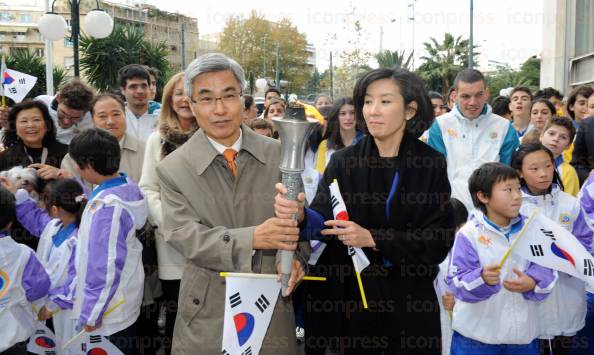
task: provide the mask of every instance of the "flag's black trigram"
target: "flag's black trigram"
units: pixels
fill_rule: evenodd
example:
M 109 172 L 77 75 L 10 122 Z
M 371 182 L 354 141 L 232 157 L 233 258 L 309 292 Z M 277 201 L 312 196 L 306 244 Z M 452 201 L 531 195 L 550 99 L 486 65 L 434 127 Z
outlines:
M 544 254 L 543 250 L 541 245 L 530 245 L 531 252 L 533 256 L 543 256 Z
M 21 78 L 18 80 L 19 84 L 23 84 L 22 85 L 26 84 L 26 80 L 25 78 Z
M 356 254 L 354 253 L 356 253 L 354 248 L 352 246 L 348 246 L 347 248 L 347 252 L 349 256 L 352 256 Z
M 590 259 L 585 259 L 584 262 L 584 275 L 589 276 L 593 276 L 594 274 L 594 262 Z
M 252 355 L 252 350 L 250 345 L 243 353 L 242 351 L 242 355 Z
M 44 355 L 56 355 L 56 352 L 52 350 L 48 350 L 50 351 L 44 351 Z
M 331 198 L 331 204 L 333 210 L 339 203 L 339 202 L 336 197 L 332 195 Z
M 101 343 L 102 341 L 102 336 L 98 335 L 92 335 L 88 338 L 90 339 L 90 343 Z
M 9 88 L 8 87 L 8 91 L 13 94 L 16 94 L 17 93 L 17 89 L 13 87 Z
M 257 300 L 255 303 L 256 307 L 263 313 L 268 307 L 270 304 L 270 303 L 264 295 L 262 294 Z
M 542 228 L 540 228 L 540 230 L 545 236 L 549 237 L 552 241 L 556 241 L 556 238 L 553 232 L 553 231 L 546 230 Z
M 225 350 L 222 350 L 222 351 L 221 355 L 230 355 L 230 353 Z
M 238 292 L 230 296 L 230 304 L 232 308 L 233 308 L 241 304 L 242 303 L 241 298 L 239 292 Z

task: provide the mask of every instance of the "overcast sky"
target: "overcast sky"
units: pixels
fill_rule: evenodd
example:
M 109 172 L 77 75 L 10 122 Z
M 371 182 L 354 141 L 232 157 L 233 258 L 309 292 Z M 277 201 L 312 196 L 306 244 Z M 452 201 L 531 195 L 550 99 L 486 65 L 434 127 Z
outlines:
M 469 37 L 469 14 L 470 0 L 346 0 L 324 0 L 272 1 L 256 0 L 242 1 L 230 0 L 224 1 L 142 0 L 167 11 L 176 12 L 197 18 L 200 34 L 221 32 L 228 16 L 238 15 L 247 17 L 253 8 L 274 21 L 284 17 L 288 17 L 317 49 L 317 65 L 322 70 L 328 66 L 329 50 L 336 56 L 349 45 L 345 42 L 351 37 L 346 34 L 355 18 L 360 20 L 366 33 L 365 47 L 372 53 L 378 52 L 380 45 L 380 28 L 383 28 L 383 48 L 393 50 L 404 49 L 408 51 L 416 48 L 417 66 L 419 57 L 423 55 L 422 44 L 433 37 L 441 41 L 445 32 Z M 483 56 L 479 57 L 480 65 L 485 66 L 486 58 L 509 64 L 516 68 L 531 55 L 540 55 L 542 46 L 543 18 L 543 5 L 541 0 L 474 0 L 474 43 L 479 45 Z M 133 3 L 138 0 L 111 0 L 109 1 Z M 414 21 L 409 21 L 413 11 L 410 6 L 414 2 Z
M 320 69 L 328 66 L 328 54 L 331 49 L 335 56 L 347 46 L 345 30 L 349 28 L 345 23 L 355 18 L 360 19 L 367 34 L 367 49 L 375 54 L 380 48 L 380 28 L 383 27 L 383 48 L 394 50 L 400 49 L 413 50 L 413 22 L 407 19 L 412 16 L 410 4 L 414 3 L 414 47 L 418 56 L 422 55 L 422 43 L 433 37 L 441 41 L 445 32 L 468 37 L 470 0 L 379 0 L 325 1 L 315 0 L 284 1 L 276 2 L 259 0 L 239 1 L 196 2 L 181 0 L 148 0 L 147 2 L 168 11 L 184 13 L 197 18 L 200 33 L 221 32 L 227 18 L 232 15 L 248 16 L 252 8 L 263 13 L 267 19 L 274 20 L 287 16 L 317 49 L 317 64 Z M 474 42 L 489 59 L 507 63 L 516 68 L 531 55 L 539 55 L 542 47 L 543 7 L 541 0 L 474 0 Z M 330 39 L 337 33 L 337 40 Z

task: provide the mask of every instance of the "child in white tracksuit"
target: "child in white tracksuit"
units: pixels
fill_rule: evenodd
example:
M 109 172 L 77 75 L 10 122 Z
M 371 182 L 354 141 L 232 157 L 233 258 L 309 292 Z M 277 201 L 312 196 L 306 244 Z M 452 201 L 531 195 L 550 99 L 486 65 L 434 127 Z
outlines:
M 0 354 L 27 354 L 25 341 L 32 335 L 35 329 L 36 316 L 33 311 L 32 304 L 39 308 L 43 304 L 50 287 L 50 278 L 33 251 L 25 245 L 17 243 L 10 237 L 10 229 L 12 224 L 16 219 L 16 210 L 14 196 L 5 188 L 0 185 L 0 325 Z M 2 179 L 2 183 L 7 181 Z
M 552 152 L 541 144 L 526 144 L 519 147 L 512 157 L 512 167 L 516 169 L 521 176 L 522 192 L 522 204 L 521 213 L 528 215 L 537 207 L 547 217 L 556 222 L 569 231 L 590 251 L 592 243 L 592 229 L 586 224 L 585 219 L 577 199 L 561 189 L 561 179 L 555 167 L 555 160 Z M 554 353 L 564 353 L 571 348 L 571 340 L 561 338 L 573 336 L 585 325 L 586 307 L 585 283 L 581 280 L 564 273 L 559 273 L 559 277 L 549 297 L 540 303 L 538 308 L 541 339 L 545 339 L 542 347 L 549 348 Z
M 450 354 L 501 354 L 536 355 L 539 351 L 538 337 L 539 333 L 537 304 L 549 295 L 557 278 L 557 273 L 551 270 L 529 262 L 512 253 L 503 265 L 499 267 L 504 256 L 524 225 L 525 217 L 519 214 L 522 199 L 519 176 L 513 168 L 499 163 L 486 163 L 473 172 L 469 181 L 469 191 L 477 210 L 473 211 L 469 220 L 456 235 L 448 275 L 456 300 L 453 313 L 453 334 Z
M 51 285 L 48 300 L 39 313 L 39 319 L 44 320 L 52 317 L 58 347 L 60 354 L 75 354 L 71 350 L 61 349 L 62 345 L 76 334 L 76 319 L 72 311 L 75 285 L 75 270 L 74 259 L 78 229 L 81 215 L 86 203 L 82 188 L 79 183 L 74 180 L 56 180 L 47 185 L 44 198 L 46 210 L 37 207 L 37 203 L 30 198 L 26 190 L 21 189 L 15 192 L 17 208 L 17 219 L 31 234 L 40 238 L 37 250 L 37 256 L 50 275 Z
M 137 322 L 143 297 L 144 271 L 142 261 L 142 246 L 136 235 L 136 230 L 144 226 L 148 216 L 148 205 L 139 187 L 124 174 L 119 174 L 120 147 L 116 138 L 106 131 L 99 129 L 89 129 L 76 136 L 70 144 L 69 153 L 77 165 L 81 176 L 84 180 L 96 186 L 91 195 L 82 216 L 79 231 L 75 259 L 77 279 L 74 312 L 77 318 L 78 327 L 106 337 L 126 355 L 139 354 L 138 326 Z

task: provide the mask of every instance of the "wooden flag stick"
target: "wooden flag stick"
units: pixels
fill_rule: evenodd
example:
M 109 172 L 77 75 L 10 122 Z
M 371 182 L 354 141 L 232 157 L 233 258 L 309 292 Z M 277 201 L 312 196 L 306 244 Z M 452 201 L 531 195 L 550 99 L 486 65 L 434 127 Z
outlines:
M 246 273 L 242 273 L 224 272 L 220 272 L 220 277 L 237 277 L 257 279 L 277 279 L 279 275 L 275 274 L 268 274 Z M 326 277 L 320 277 L 306 276 L 302 279 L 305 281 L 326 281 Z
M 515 246 L 517 242 L 524 234 L 527 228 L 530 224 L 536 215 L 539 211 L 538 207 L 532 211 L 532 212 L 528 220 L 524 225 L 522 229 L 509 248 L 504 255 L 500 263 L 499 264 L 499 269 L 501 269 L 511 253 L 512 250 Z

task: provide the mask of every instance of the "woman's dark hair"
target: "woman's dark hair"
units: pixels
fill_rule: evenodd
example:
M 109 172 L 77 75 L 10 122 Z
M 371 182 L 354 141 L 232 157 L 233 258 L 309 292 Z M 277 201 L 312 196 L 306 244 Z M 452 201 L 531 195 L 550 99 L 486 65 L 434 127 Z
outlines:
M 328 148 L 336 150 L 340 149 L 345 147 L 340 134 L 340 126 L 339 117 L 340 109 L 345 105 L 354 105 L 353 100 L 349 97 L 344 97 L 335 101 L 329 112 L 327 119 L 328 122 L 326 130 L 321 140 L 328 139 Z M 355 129 L 358 131 L 363 131 L 365 126 L 364 122 L 356 116 L 356 125 Z
M 435 91 L 429 91 L 428 94 L 429 98 L 432 99 L 440 99 L 445 104 L 443 96 L 439 93 Z
M 92 128 L 83 131 L 74 137 L 71 142 L 69 148 L 69 154 L 79 167 L 83 169 L 89 166 L 99 174 L 105 176 L 112 175 L 119 171 L 121 153 L 118 140 L 112 134 L 105 130 L 97 128 Z
M 539 143 L 529 143 L 527 144 L 523 144 L 519 146 L 512 156 L 511 165 L 512 168 L 519 172 L 522 170 L 523 162 L 524 159 L 528 154 L 540 151 L 546 152 L 549 156 L 553 165 L 555 165 L 555 159 L 553 154 L 548 148 L 543 145 Z M 564 187 L 562 181 L 558 172 L 556 168 L 554 170 L 553 179 L 552 183 L 557 184 L 564 191 Z M 526 188 L 526 183 L 524 179 L 520 178 L 521 185 Z
M 46 132 L 41 143 L 45 148 L 56 143 L 56 129 L 47 107 L 43 102 L 29 99 L 17 104 L 11 108 L 8 118 L 8 127 L 4 134 L 3 141 L 4 148 L 7 148 L 17 143 L 21 139 L 17 136 L 16 127 L 16 122 L 18 114 L 22 111 L 36 108 L 41 111 L 46 127 Z
M 8 190 L 4 186 L 0 185 L 0 231 L 6 228 L 8 225 L 16 220 L 16 204 L 14 195 Z
M 490 162 L 482 165 L 472 173 L 469 179 L 469 191 L 471 195 L 474 206 L 482 211 L 483 213 L 487 213 L 486 207 L 478 198 L 477 194 L 481 192 L 488 197 L 491 196 L 494 185 L 499 182 L 514 179 L 520 179 L 518 172 L 509 166 L 498 162 Z
M 570 94 L 567 103 L 566 110 L 572 119 L 575 119 L 575 113 L 570 107 L 575 105 L 576 100 L 577 102 L 577 97 L 580 95 L 586 98 L 587 100 L 594 92 L 594 91 L 590 85 L 583 85 L 574 89 Z
M 468 216 L 468 212 L 464 204 L 459 200 L 455 198 L 451 198 L 450 201 L 453 208 L 454 220 L 454 224 L 456 228 L 462 225 L 467 222 Z
M 412 119 L 406 121 L 406 130 L 418 138 L 426 130 L 430 127 L 434 118 L 432 105 L 423 82 L 418 76 L 404 69 L 398 68 L 378 68 L 370 71 L 357 81 L 354 89 L 353 96 L 356 118 L 359 120 L 364 120 L 363 109 L 367 89 L 373 82 L 383 79 L 392 79 L 399 88 L 400 93 L 403 97 L 405 106 L 414 101 L 417 105 L 417 109 L 415 114 Z
M 80 223 L 84 209 L 86 205 L 87 201 L 81 186 L 76 180 L 70 179 L 60 179 L 51 181 L 46 187 L 44 197 L 44 201 L 47 208 L 54 206 L 59 207 L 69 213 L 76 215 L 76 227 L 80 226 Z
M 243 95 L 244 103 L 244 110 L 249 110 L 254 102 L 254 98 L 252 96 L 248 95 Z
M 536 103 L 542 103 L 546 105 L 549 109 L 551 113 L 551 117 L 557 116 L 556 115 L 556 110 L 554 105 L 547 99 L 542 98 L 538 98 L 534 100 L 533 100 L 531 104 L 530 111 L 531 113 L 532 109 Z
M 95 110 L 95 105 L 99 102 L 109 98 L 115 100 L 121 107 L 124 112 L 125 112 L 125 104 L 123 100 L 122 100 L 120 96 L 113 93 L 103 93 L 98 95 L 91 101 L 90 106 L 90 111 L 92 116 L 94 116 Z

